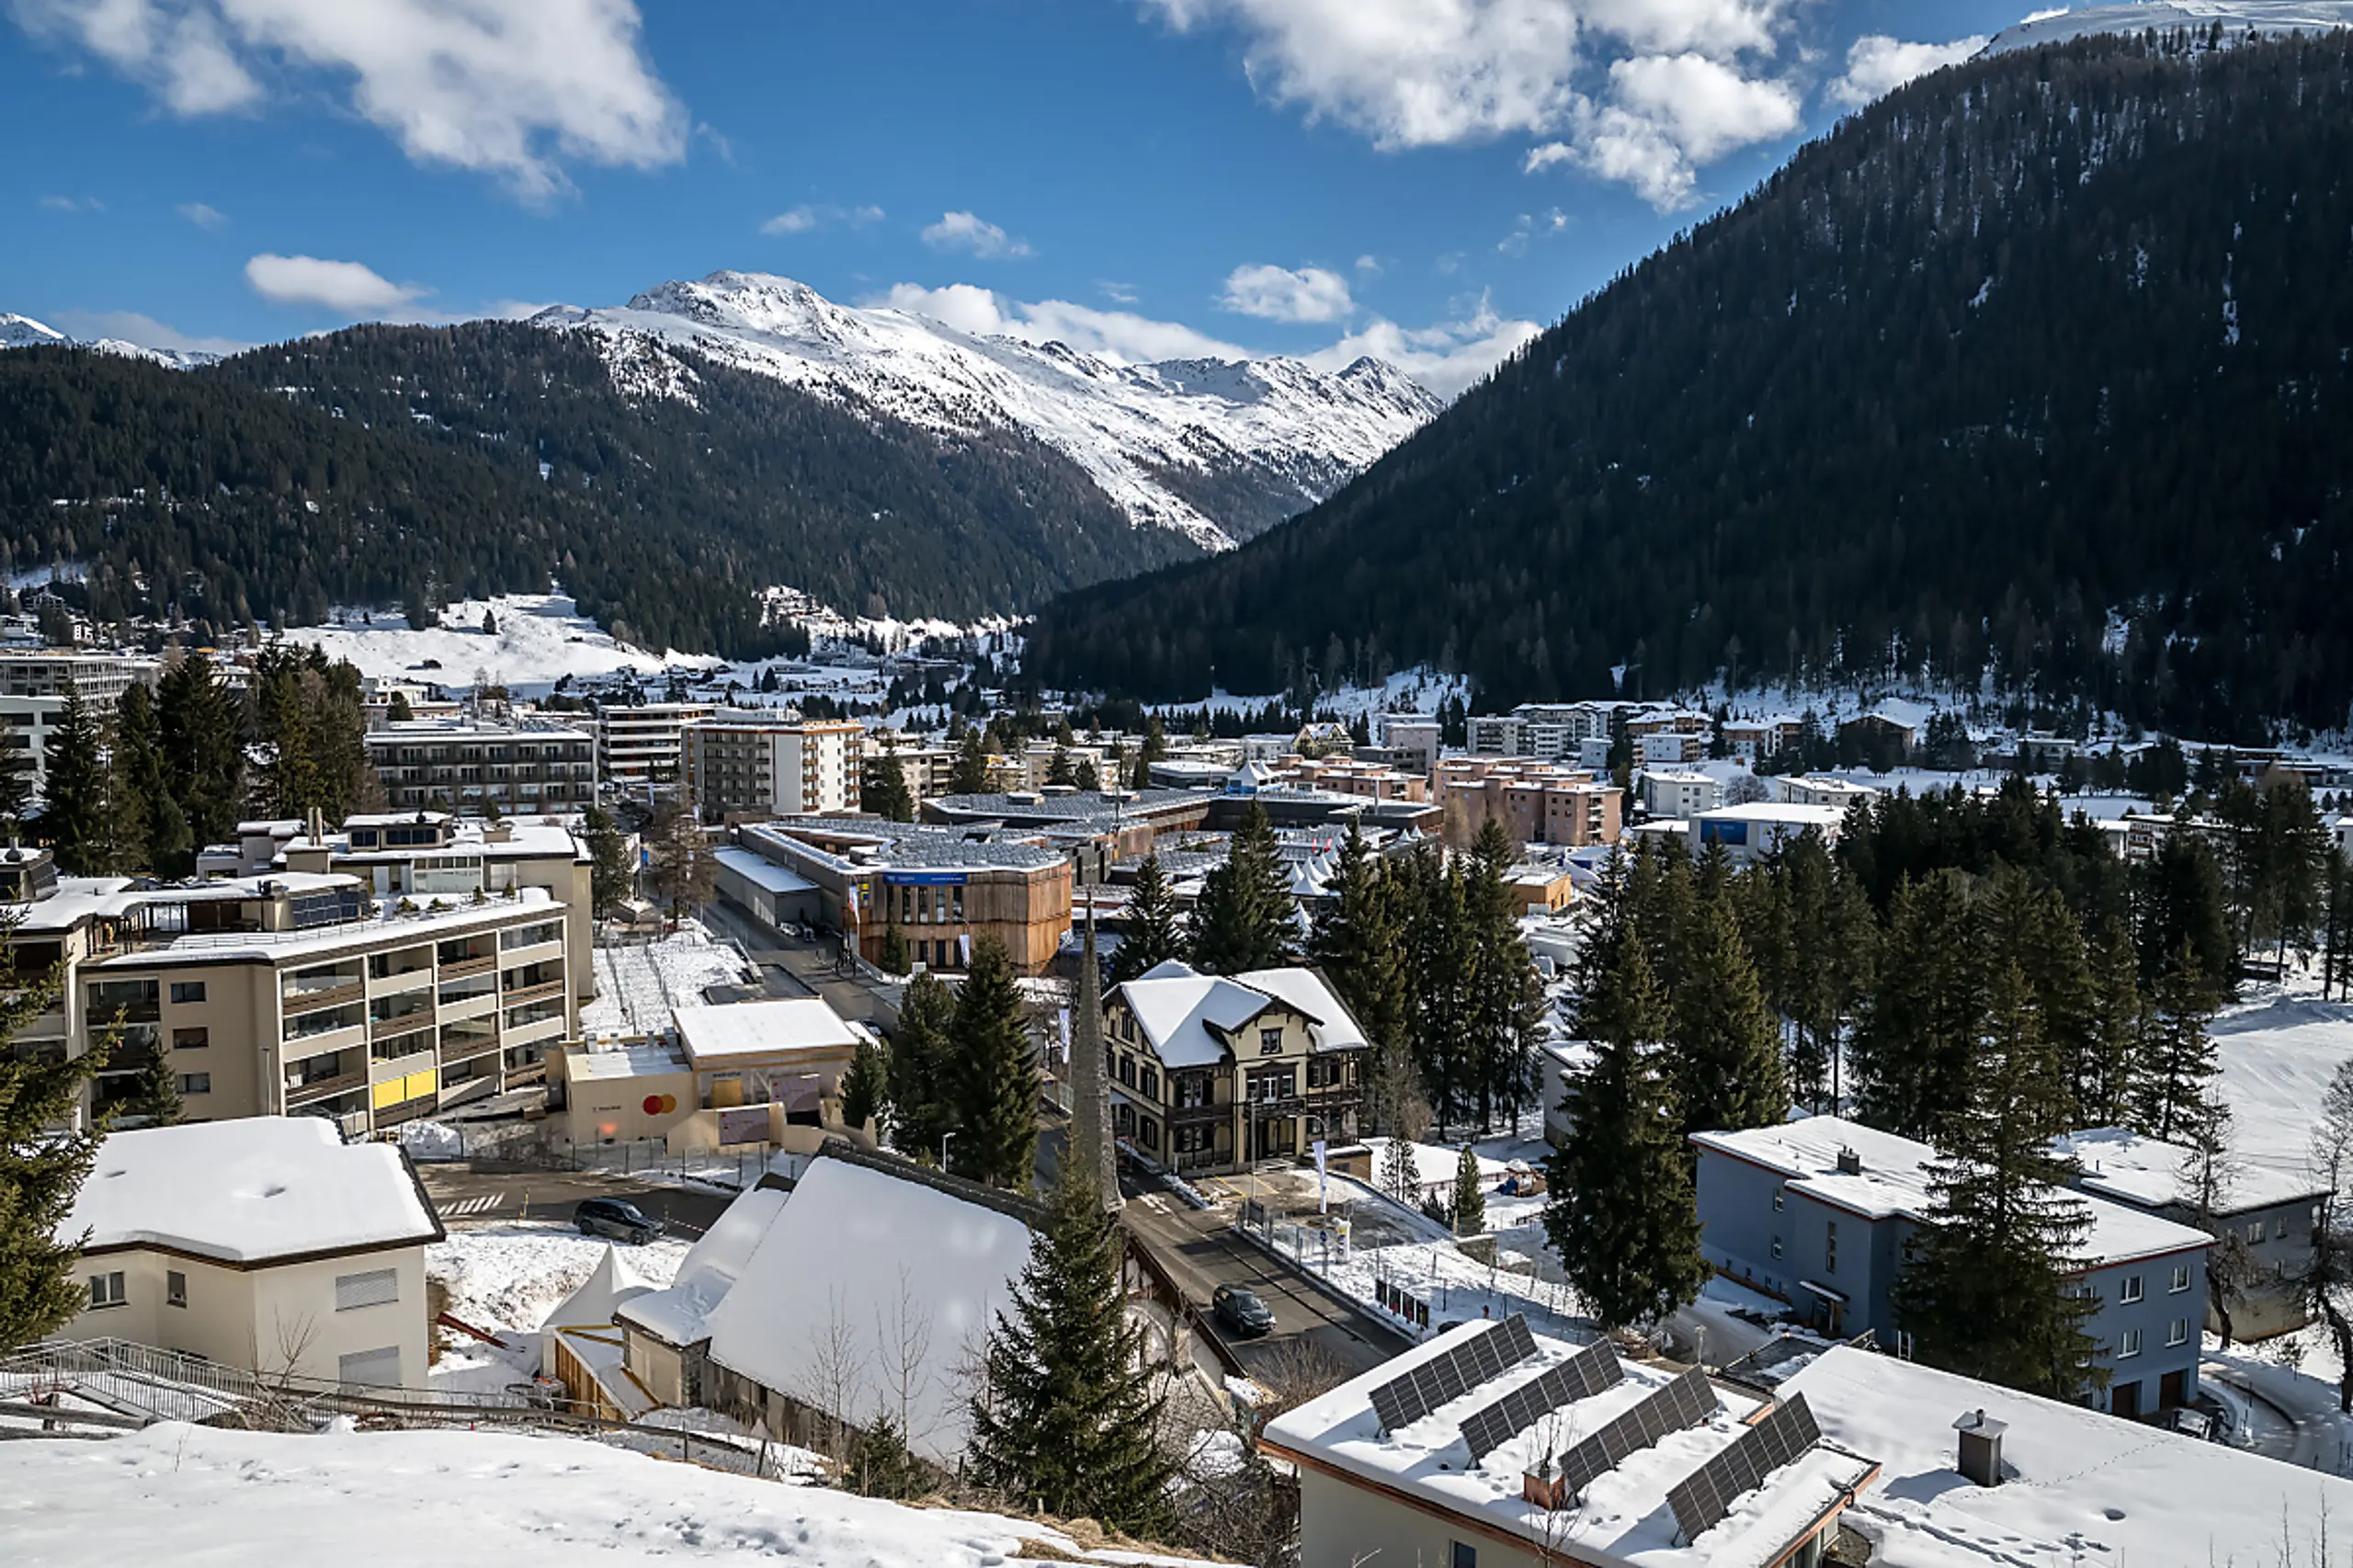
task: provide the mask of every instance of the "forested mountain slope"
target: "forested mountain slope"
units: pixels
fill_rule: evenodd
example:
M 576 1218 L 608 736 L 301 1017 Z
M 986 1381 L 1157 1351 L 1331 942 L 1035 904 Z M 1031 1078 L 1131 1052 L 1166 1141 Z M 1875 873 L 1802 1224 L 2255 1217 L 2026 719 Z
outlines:
M 2353 694 L 2353 46 L 2344 35 L 2209 51 L 2202 37 L 2103 39 L 1975 62 L 1915 84 L 1837 127 L 1740 204 L 1617 279 L 1328 504 L 1232 554 L 1070 596 L 1042 612 L 1029 665 L 1042 679 L 1164 699 L 1280 687 L 1426 660 L 1466 670 L 1499 700 L 1605 694 L 1621 664 L 1630 693 L 1663 693 L 1717 676 L 1851 681 L 1905 676 L 2060 699 L 2089 699 L 2199 734 L 2247 735 L 2269 722 L 2343 726 Z
M 1014 432 L 958 439 L 678 352 L 669 360 L 676 396 L 622 390 L 591 340 L 517 324 L 477 323 L 449 329 L 365 327 L 262 349 L 188 372 L 82 350 L 36 347 L 0 354 L 0 563 L 17 572 L 62 561 L 87 564 L 97 614 L 170 608 L 220 621 L 313 622 L 335 602 L 389 604 L 566 585 L 586 611 L 642 645 L 750 655 L 773 644 L 754 596 L 771 584 L 800 587 L 850 612 L 968 617 L 1021 608 L 1056 591 L 1192 553 L 1175 535 L 1137 528 L 1069 459 Z

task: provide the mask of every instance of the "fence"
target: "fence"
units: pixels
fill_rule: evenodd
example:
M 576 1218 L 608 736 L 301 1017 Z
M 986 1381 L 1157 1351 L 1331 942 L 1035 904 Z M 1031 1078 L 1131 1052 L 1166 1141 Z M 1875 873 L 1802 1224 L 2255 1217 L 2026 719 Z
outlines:
M 688 1154 L 673 1153 L 661 1138 L 580 1143 L 551 1129 L 549 1123 L 441 1123 L 431 1138 L 408 1145 L 412 1157 L 423 1162 L 471 1160 L 494 1161 L 549 1169 L 601 1173 L 622 1177 L 690 1182 L 739 1192 L 756 1185 L 779 1150 L 767 1142 Z

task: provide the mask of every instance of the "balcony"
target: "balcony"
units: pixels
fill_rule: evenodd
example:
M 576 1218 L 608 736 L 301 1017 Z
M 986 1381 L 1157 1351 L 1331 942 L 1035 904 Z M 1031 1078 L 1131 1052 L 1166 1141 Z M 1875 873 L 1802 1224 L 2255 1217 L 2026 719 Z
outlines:
M 561 997 L 564 991 L 564 982 L 559 977 L 551 980 L 517 987 L 502 994 L 500 998 L 501 1006 L 513 1007 L 541 1000 Z
M 289 1111 L 364 1087 L 368 1080 L 367 1071 L 363 1067 L 349 1070 L 326 1077 L 315 1078 L 303 1082 L 288 1082 L 285 1087 L 285 1102 Z
M 454 961 L 445 960 L 439 965 L 439 977 L 445 981 L 455 980 L 486 972 L 496 966 L 499 955 L 494 951 L 466 956 Z
M 282 1013 L 289 1017 L 361 1001 L 365 996 L 365 983 L 357 976 L 339 977 L 331 984 L 310 988 L 300 983 L 290 983 L 282 994 Z

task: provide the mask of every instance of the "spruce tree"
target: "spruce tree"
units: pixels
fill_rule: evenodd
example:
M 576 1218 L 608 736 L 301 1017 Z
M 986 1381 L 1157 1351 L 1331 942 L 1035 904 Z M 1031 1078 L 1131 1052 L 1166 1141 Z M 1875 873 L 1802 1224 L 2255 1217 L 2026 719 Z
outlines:
M 1404 926 L 1410 1055 L 1420 1083 L 1428 1095 L 1438 1141 L 1447 1141 L 1449 1130 L 1469 1118 L 1475 1103 L 1479 1062 L 1462 1022 L 1475 1009 L 1473 948 L 1468 939 L 1467 892 L 1460 864 L 1442 864 L 1438 852 L 1420 847 L 1401 867 L 1407 913 Z
M 1194 967 L 1208 972 L 1229 975 L 1282 965 L 1294 934 L 1294 904 L 1272 826 L 1263 809 L 1253 802 L 1231 840 L 1227 860 L 1208 875 L 1191 925 Z
M 1120 1230 L 1099 1200 L 1091 1173 L 1073 1164 L 1058 1182 L 1022 1275 L 1013 1287 L 1011 1313 L 998 1312 L 985 1348 L 983 1380 L 972 1406 L 971 1466 L 974 1481 L 1020 1511 L 1086 1519 L 1146 1540 L 1160 1539 L 1174 1522 L 1167 1488 L 1174 1470 L 1160 1436 L 1164 1403 L 1128 1315 Z
M 1516 1120 L 1520 1108 L 1533 1092 L 1537 1076 L 1536 1055 L 1544 1029 L 1545 1000 L 1518 923 L 1518 912 L 1507 878 L 1519 854 L 1497 819 L 1490 818 L 1480 830 L 1462 872 L 1464 925 L 1456 937 L 1463 948 L 1470 1006 L 1461 1021 L 1474 1088 L 1476 1122 L 1483 1132 L 1493 1131 L 1498 1106 Z
M 2101 932 L 2091 957 L 2095 999 L 2089 1053 L 2074 1089 L 2079 1123 L 2095 1128 L 2123 1126 L 2131 1119 L 2132 1097 L 2143 1077 L 2149 1012 L 2140 988 L 2138 961 L 2129 934 L 2120 922 L 2110 922 Z
M 242 723 L 207 654 L 196 651 L 168 667 L 158 687 L 157 715 L 161 744 L 172 794 L 188 826 L 191 841 L 199 846 L 223 842 L 232 835 L 242 805 L 244 766 Z
M 584 812 L 582 835 L 591 858 L 591 900 L 595 917 L 607 917 L 634 892 L 636 869 L 627 840 L 613 817 L 600 806 L 592 803 Z
M 148 1126 L 173 1126 L 185 1121 L 187 1108 L 164 1045 L 159 1041 L 142 1065 L 128 1110 Z
M 1543 1214 L 1544 1229 L 1567 1277 L 1600 1324 L 1612 1329 L 1653 1324 L 1696 1299 L 1705 1279 L 1692 1172 L 1660 1058 L 1668 1025 L 1667 1008 L 1653 977 L 1645 945 L 1623 925 L 1590 938 L 1607 949 L 1587 968 L 1593 981 L 1578 1000 L 1578 1030 L 1594 1053 L 1589 1063 L 1570 1076 L 1565 1096 L 1571 1131 L 1549 1162 L 1550 1198 Z
M 1905 1137 L 1931 1142 L 1966 1108 L 1971 1054 L 1977 1046 L 1984 987 L 1976 958 L 1977 932 L 1966 881 L 1959 872 L 1947 869 L 1899 885 L 1890 907 L 1881 954 L 1855 1032 L 1853 1085 L 1861 1120 Z
M 1044 782 L 1048 787 L 1074 788 L 1077 783 L 1075 769 L 1072 756 L 1066 745 L 1057 744 L 1051 756 Z
M 853 1436 L 842 1462 L 843 1479 L 848 1489 L 861 1496 L 902 1502 L 918 1497 L 929 1489 L 927 1474 L 921 1461 L 911 1452 L 895 1418 L 884 1411 Z
M 2083 1327 L 2095 1304 L 2071 1290 L 2076 1246 L 2090 1223 L 2087 1207 L 2065 1187 L 2074 1167 L 2052 1145 L 2065 1129 L 2067 1097 L 2062 1071 L 2044 1036 L 2029 984 L 2015 964 L 2004 962 L 1991 974 L 1965 1108 L 1949 1122 L 1930 1173 L 1928 1208 L 1917 1234 L 1915 1258 L 1897 1278 L 1893 1295 L 1898 1322 L 1927 1365 L 2057 1399 L 2074 1401 L 2087 1379 L 2083 1364 L 2097 1346 Z
M 1148 855 L 1139 869 L 1126 908 L 1123 930 L 1108 969 L 1110 984 L 1117 985 L 1138 978 L 1168 960 L 1180 957 L 1185 948 L 1178 915 L 1157 854 Z
M 1688 947 L 1688 975 L 1672 1001 L 1674 1051 L 1670 1068 L 1683 1131 L 1735 1131 L 1777 1125 L 1787 1119 L 1790 1107 L 1779 1031 L 1741 936 L 1727 894 L 1700 897 Z
M 16 835 L 29 812 L 35 779 L 35 771 L 28 736 L 12 733 L 0 736 L 0 832 Z
M 193 873 L 194 846 L 184 816 L 172 794 L 162 749 L 161 733 L 153 702 L 143 685 L 135 682 L 121 695 L 116 713 L 111 780 L 116 807 L 114 831 L 123 869 L 150 870 L 160 876 L 177 877 Z
M 1404 1135 L 1392 1131 L 1384 1142 L 1377 1180 L 1381 1191 L 1409 1210 L 1420 1208 L 1421 1186 L 1413 1143 Z
M 961 739 L 951 768 L 949 793 L 956 795 L 974 795 L 987 790 L 990 756 L 982 731 L 975 727 L 967 727 Z
M 870 1039 L 860 1039 L 854 1051 L 852 1059 L 840 1082 L 839 1092 L 842 1119 L 848 1127 L 862 1129 L 882 1113 L 888 1092 L 888 1069 L 881 1051 Z
M 949 1168 L 989 1185 L 1026 1190 L 1033 1176 L 1038 1131 L 1039 1083 L 1014 968 L 1004 946 L 991 936 L 975 941 L 971 963 L 959 989 L 949 1033 L 957 1127 Z
M 108 771 L 98 725 L 78 695 L 69 695 L 48 743 L 47 781 L 40 826 L 47 842 L 53 847 L 59 871 L 73 875 L 102 875 L 113 869 Z
M 938 1158 L 943 1136 L 958 1130 L 956 1101 L 949 1034 L 955 1014 L 955 999 L 943 983 L 926 972 L 913 977 L 904 987 L 897 1024 L 891 1035 L 886 1074 L 886 1097 L 890 1109 L 890 1133 L 892 1145 L 911 1157 Z
M 905 778 L 903 764 L 894 755 L 884 753 L 867 758 L 861 776 L 860 809 L 892 822 L 911 823 L 915 819 L 915 803 Z
M 2209 1102 L 2208 1088 L 2219 1069 L 2215 1048 L 2207 1028 L 2215 1011 L 2215 998 L 2192 949 L 2187 943 L 2176 952 L 2174 965 L 2158 981 L 2139 1083 L 2131 1099 L 2135 1126 L 2146 1135 L 2165 1142 L 2194 1142 L 2200 1134 Z
M 908 974 L 912 967 L 910 946 L 902 928 L 894 921 L 887 926 L 879 950 L 878 966 L 887 974 L 895 976 Z
M 1091 758 L 1084 758 L 1079 761 L 1074 770 L 1074 783 L 1079 790 L 1088 793 L 1099 792 L 1103 788 L 1102 773 L 1095 760 Z
M 1394 1131 L 1400 1100 L 1418 1092 L 1418 1085 L 1397 1082 L 1411 1061 L 1404 1051 L 1408 1008 L 1398 923 L 1394 912 L 1398 885 L 1386 877 L 1353 819 L 1340 848 L 1327 899 L 1315 915 L 1307 954 L 1331 983 L 1373 1045 L 1367 1062 L 1366 1114 L 1372 1129 Z
M 72 1272 L 79 1247 L 56 1239 L 91 1168 L 106 1129 L 102 1123 L 83 1133 L 68 1132 L 87 1081 L 106 1063 L 108 1042 L 102 1040 L 81 1056 L 59 1062 L 22 1054 L 0 1043 L 0 1350 L 11 1349 L 53 1334 L 89 1303 L 85 1289 Z M 0 998 L 0 1042 L 14 1040 L 26 1027 L 59 1005 L 60 976 L 55 974 Z
M 1459 1157 L 1453 1194 L 1452 1213 L 1454 1233 L 1459 1235 L 1477 1235 L 1484 1233 L 1486 1226 L 1483 1187 L 1476 1155 L 1472 1148 L 1466 1143 Z

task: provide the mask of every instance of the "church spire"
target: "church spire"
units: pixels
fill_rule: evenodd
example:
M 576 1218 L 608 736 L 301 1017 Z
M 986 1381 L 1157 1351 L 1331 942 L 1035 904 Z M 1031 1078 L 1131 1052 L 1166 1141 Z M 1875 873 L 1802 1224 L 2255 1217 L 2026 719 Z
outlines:
M 1101 1012 L 1100 974 L 1093 901 L 1088 899 L 1077 985 L 1074 1002 L 1072 1056 L 1075 1103 L 1069 1156 L 1092 1171 L 1107 1209 L 1117 1210 L 1122 1204 L 1118 1184 L 1115 1143 L 1111 1134 L 1109 1096 Z

